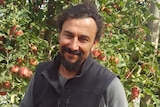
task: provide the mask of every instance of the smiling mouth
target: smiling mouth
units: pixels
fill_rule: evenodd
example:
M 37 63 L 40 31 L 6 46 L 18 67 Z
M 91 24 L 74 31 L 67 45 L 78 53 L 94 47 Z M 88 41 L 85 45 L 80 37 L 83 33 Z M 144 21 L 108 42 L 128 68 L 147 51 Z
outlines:
M 69 58 L 72 58 L 79 57 L 79 55 L 71 53 L 66 51 L 67 52 L 65 52 L 68 57 L 69 55 Z
M 70 48 L 62 47 L 62 52 L 66 52 L 72 55 L 76 55 L 81 56 L 82 53 L 81 52 L 76 50 L 72 51 Z

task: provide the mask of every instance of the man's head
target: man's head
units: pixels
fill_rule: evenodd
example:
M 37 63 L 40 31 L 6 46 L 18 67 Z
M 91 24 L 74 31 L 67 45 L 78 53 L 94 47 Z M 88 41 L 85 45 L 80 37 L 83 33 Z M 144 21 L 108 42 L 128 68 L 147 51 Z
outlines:
M 58 18 L 59 32 L 60 32 L 59 37 L 59 45 L 60 51 L 62 58 L 61 64 L 69 71 L 74 71 L 78 70 L 83 62 L 88 56 L 96 40 L 97 41 L 99 39 L 102 32 L 103 24 L 103 22 L 100 16 L 97 11 L 96 6 L 92 4 L 87 3 L 85 4 L 80 4 L 69 8 L 64 11 Z
M 89 17 L 93 18 L 96 23 L 97 27 L 97 30 L 95 40 L 99 40 L 101 36 L 102 33 L 103 35 L 104 31 L 104 25 L 102 17 L 100 16 L 97 10 L 96 5 L 92 2 L 85 2 L 87 3 L 80 4 L 73 6 L 70 7 L 63 11 L 63 13 L 61 13 L 58 17 L 58 28 L 59 32 L 61 32 L 63 24 L 67 19 L 71 19 L 75 18 L 76 19 L 81 18 L 85 18 Z

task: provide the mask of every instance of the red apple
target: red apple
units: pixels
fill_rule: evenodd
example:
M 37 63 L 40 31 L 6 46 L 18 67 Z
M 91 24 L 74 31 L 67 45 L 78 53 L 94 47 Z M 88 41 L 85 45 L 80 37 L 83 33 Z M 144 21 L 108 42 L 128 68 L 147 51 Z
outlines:
M 133 88 L 132 86 L 131 95 L 132 100 L 133 99 L 138 98 L 138 97 L 140 93 L 140 91 L 138 87 L 134 86 Z
M 10 33 L 8 34 L 13 35 L 14 35 L 14 34 L 16 30 L 19 26 L 20 25 L 15 25 L 10 29 Z
M 36 45 L 31 45 L 31 50 L 35 53 L 37 53 L 38 49 Z
M 19 25 L 15 25 L 10 29 L 10 33 L 9 34 L 15 37 L 24 35 L 23 30 L 21 30 Z
M 19 36 L 20 36 L 24 35 L 23 30 L 19 29 L 21 30 L 16 31 L 14 35 L 14 37 Z
M 4 96 L 8 93 L 5 91 L 0 91 L 0 95 L 3 96 Z
M 12 73 L 17 73 L 19 71 L 19 67 L 15 65 L 12 67 L 10 68 L 12 69 L 10 69 Z
M 0 0 L 0 5 L 4 5 L 5 0 Z
M 99 49 L 96 49 L 92 51 L 93 56 L 96 58 L 101 54 L 99 53 L 101 53 Z
M 6 50 L 3 44 L 0 44 L 0 52 L 5 52 Z
M 110 59 L 111 63 L 116 64 L 120 63 L 119 62 L 119 58 L 114 56 L 111 56 Z
M 19 72 L 19 76 L 25 78 L 30 78 L 32 75 L 32 71 L 25 67 L 21 67 L 23 68 L 20 68 Z
M 30 59 L 29 62 L 31 65 L 36 66 L 38 64 L 37 60 L 33 58 L 34 59 Z
M 103 54 L 101 53 L 98 57 L 99 60 L 104 61 L 108 58 Z
M 119 62 L 119 58 L 117 57 L 115 57 L 114 60 L 117 65 Z
M 6 89 L 10 89 L 11 88 L 11 84 L 10 81 L 5 81 L 4 84 L 4 88 Z
M 4 41 L 4 36 L 0 36 L 0 41 L 4 42 L 2 41 Z

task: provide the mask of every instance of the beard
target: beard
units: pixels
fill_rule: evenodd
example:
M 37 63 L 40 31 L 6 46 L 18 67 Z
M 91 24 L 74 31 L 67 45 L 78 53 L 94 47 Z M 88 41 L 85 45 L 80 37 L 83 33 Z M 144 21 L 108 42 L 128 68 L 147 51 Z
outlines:
M 76 71 L 80 69 L 83 59 L 82 56 L 83 56 L 83 52 L 79 51 L 73 51 L 69 48 L 63 46 L 62 49 L 61 57 L 62 55 L 61 60 L 61 64 L 69 71 Z M 78 60 L 75 62 L 71 62 L 66 59 L 64 55 L 65 52 L 67 52 L 71 54 L 76 55 L 78 56 Z

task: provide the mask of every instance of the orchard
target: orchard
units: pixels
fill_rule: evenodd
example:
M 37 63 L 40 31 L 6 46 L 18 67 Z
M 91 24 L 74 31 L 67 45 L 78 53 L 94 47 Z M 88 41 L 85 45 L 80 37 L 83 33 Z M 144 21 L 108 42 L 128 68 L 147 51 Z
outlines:
M 149 8 L 152 0 L 93 0 L 97 6 L 100 13 L 104 19 L 105 23 L 105 33 L 102 37 L 97 45 L 92 51 L 93 57 L 113 72 L 117 73 L 124 86 L 127 96 L 129 107 L 135 107 L 135 100 L 139 101 L 139 107 L 159 107 L 160 105 L 160 46 L 155 50 L 154 46 L 146 37 L 150 34 L 150 30 L 147 26 L 148 22 L 157 19 L 150 13 Z M 73 5 L 86 0 L 17 0 L 0 0 L 0 61 L 0 107 L 17 107 L 22 99 L 31 78 L 35 71 L 35 69 L 39 62 L 50 60 L 57 54 L 58 50 L 58 42 L 57 38 L 58 34 L 57 30 L 56 21 L 57 14 L 64 8 L 70 5 Z M 157 7 L 160 7 L 158 3 L 157 2 Z

